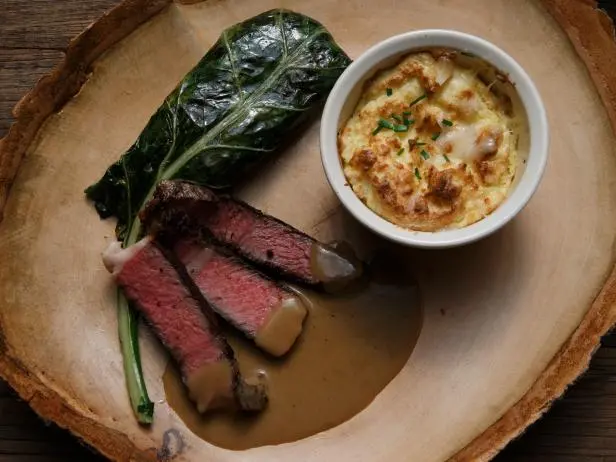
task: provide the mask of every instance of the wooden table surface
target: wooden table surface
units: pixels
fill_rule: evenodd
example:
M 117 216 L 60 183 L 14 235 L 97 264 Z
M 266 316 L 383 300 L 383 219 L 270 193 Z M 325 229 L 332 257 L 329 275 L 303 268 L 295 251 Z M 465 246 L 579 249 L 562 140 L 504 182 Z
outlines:
M 496 458 L 497 462 L 525 461 L 588 462 L 616 462 L 616 333 L 604 339 L 602 347 L 593 359 L 590 370 L 569 389 L 564 398 L 555 404 L 548 414 Z M 119 0 L 0 0 L 0 137 L 4 136 L 11 122 L 11 109 L 22 95 L 60 60 L 69 40 L 105 11 L 116 4 Z M 20 401 L 8 386 L 0 381 L 0 462 L 100 462 L 104 459 L 84 447 L 65 431 L 41 421 L 30 409 L 26 403 Z M 599 3 L 616 19 L 616 0 L 605 0 Z

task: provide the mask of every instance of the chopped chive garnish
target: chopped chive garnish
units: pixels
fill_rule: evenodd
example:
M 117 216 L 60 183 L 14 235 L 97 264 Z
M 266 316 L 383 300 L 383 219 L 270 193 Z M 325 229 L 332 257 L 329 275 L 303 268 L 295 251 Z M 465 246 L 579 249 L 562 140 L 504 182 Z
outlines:
M 424 160 L 426 160 L 430 158 L 430 156 L 427 151 L 423 150 L 422 149 L 420 153 Z
M 435 133 L 434 133 L 431 138 L 434 142 L 435 141 L 440 137 L 441 133 L 439 132 Z
M 416 120 L 410 119 L 409 119 L 406 117 L 403 118 L 403 123 L 407 126 L 408 126 L 412 125 L 415 121 Z
M 386 91 L 387 96 L 391 96 L 393 94 L 393 90 L 391 88 L 387 88 Z
M 418 168 L 416 167 L 415 166 L 414 173 L 416 178 L 420 180 L 421 180 L 421 176 Z
M 392 118 L 397 121 L 401 123 L 403 122 L 402 116 L 401 118 L 399 115 L 395 114 L 391 114 L 391 118 Z
M 380 126 L 378 126 L 373 130 L 372 135 L 375 135 L 381 131 L 383 127 L 379 125 Z
M 382 118 L 378 121 L 378 125 L 382 128 L 394 129 L 394 124 Z
M 447 155 L 445 154 L 443 154 L 443 156 L 448 163 L 451 162 Z
M 404 111 L 401 113 L 405 116 L 409 116 L 412 115 L 412 112 L 410 111 Z
M 416 146 L 424 146 L 428 143 L 422 142 L 418 142 L 417 141 Z
M 393 131 L 396 132 L 404 132 L 408 131 L 408 128 L 410 128 L 406 125 L 396 125 L 393 127 Z
M 423 94 L 414 100 L 409 104 L 409 107 L 411 107 L 418 103 L 427 97 L 427 94 Z
M 402 148 L 397 152 L 397 156 L 401 156 L 399 155 L 403 154 L 404 150 L 404 148 Z
M 447 119 L 443 119 L 442 122 L 445 126 L 449 126 L 449 127 L 453 126 L 453 122 Z

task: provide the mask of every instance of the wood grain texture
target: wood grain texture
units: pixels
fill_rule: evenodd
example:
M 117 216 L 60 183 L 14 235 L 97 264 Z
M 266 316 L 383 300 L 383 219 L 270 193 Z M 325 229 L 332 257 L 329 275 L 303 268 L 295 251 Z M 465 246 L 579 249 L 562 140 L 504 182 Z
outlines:
M 20 0 L 3 0 L 0 4 L 3 8 L 0 12 L 0 42 L 3 48 L 24 49 L 53 49 L 62 50 L 66 48 L 70 40 L 77 35 L 89 24 L 119 2 L 115 0 L 80 0 L 76 1 Z
M 0 103 L 0 137 L 4 136 L 13 120 L 11 114 L 12 109 L 22 95 L 26 93 L 34 84 L 40 78 L 51 70 L 60 60 L 63 56 L 62 52 L 58 50 L 29 48 L 12 49 L 0 48 Z
M 519 461 L 616 461 L 616 339 L 616 335 L 605 339 L 604 346 L 594 358 L 591 369 L 567 394 L 564 400 L 557 403 L 550 413 L 496 459 L 498 462 Z M 48 71 L 61 57 L 61 50 L 69 40 L 94 18 L 114 4 L 112 0 L 92 0 L 84 1 L 58 0 L 51 2 L 44 0 L 26 2 L 22 0 L 6 0 L 1 3 L 0 22 L 0 136 L 4 135 L 10 119 L 10 109 L 39 76 Z M 15 401 L 12 393 L 3 386 L 0 390 L 0 461 L 76 461 L 91 462 L 102 460 L 84 449 L 67 435 L 57 429 L 45 427 L 25 404 Z M 603 6 L 615 15 L 616 6 L 606 2 Z

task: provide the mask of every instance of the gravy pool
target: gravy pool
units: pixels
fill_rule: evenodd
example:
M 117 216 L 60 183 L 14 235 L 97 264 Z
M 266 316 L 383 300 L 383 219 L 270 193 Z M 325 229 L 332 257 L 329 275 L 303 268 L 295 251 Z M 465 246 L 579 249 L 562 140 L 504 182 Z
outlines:
M 163 378 L 167 401 L 193 433 L 212 444 L 227 449 L 240 450 L 295 441 L 315 434 L 341 424 L 366 408 L 406 364 L 417 341 L 421 325 L 421 302 L 418 288 L 409 272 L 399 265 L 392 266 L 389 260 L 386 267 L 377 263 L 372 266 L 372 278 L 359 289 L 344 295 L 333 295 L 301 290 L 310 302 L 309 313 L 300 338 L 289 354 L 281 358 L 274 358 L 260 351 L 250 342 L 234 331 L 229 331 L 228 339 L 235 351 L 243 374 L 249 376 L 260 370 L 268 376 L 270 404 L 263 412 L 252 416 L 221 412 L 200 415 L 187 397 L 184 386 L 174 365 L 168 366 Z

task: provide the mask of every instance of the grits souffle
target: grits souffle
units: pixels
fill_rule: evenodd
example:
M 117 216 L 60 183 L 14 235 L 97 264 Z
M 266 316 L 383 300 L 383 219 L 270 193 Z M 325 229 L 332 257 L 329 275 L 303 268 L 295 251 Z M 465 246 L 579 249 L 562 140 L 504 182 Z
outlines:
M 411 230 L 428 231 L 465 227 L 489 215 L 504 201 L 513 183 L 521 158 L 518 152 L 519 135 L 525 130 L 525 118 L 515 101 L 515 90 L 507 78 L 477 57 L 449 49 L 432 49 L 407 55 L 394 66 L 380 71 L 366 83 L 356 108 L 338 135 L 338 147 L 347 182 L 359 198 L 372 210 L 392 223 Z

